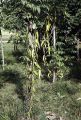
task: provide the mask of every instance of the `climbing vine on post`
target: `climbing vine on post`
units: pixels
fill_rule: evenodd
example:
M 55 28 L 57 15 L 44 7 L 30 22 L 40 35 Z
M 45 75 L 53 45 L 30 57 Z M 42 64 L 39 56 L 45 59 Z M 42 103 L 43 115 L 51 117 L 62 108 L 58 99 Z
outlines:
M 27 107 L 28 105 L 26 113 L 27 119 L 31 120 L 32 116 L 32 110 L 33 102 L 33 98 L 35 94 L 36 90 L 36 86 L 38 83 L 39 81 L 40 83 L 41 75 L 41 69 L 40 64 L 39 66 L 37 59 L 38 61 L 38 56 L 37 51 L 39 47 L 39 43 L 38 36 L 39 38 L 38 32 L 36 29 L 32 35 L 31 31 L 27 31 L 26 35 L 27 39 L 28 43 L 27 41 L 28 45 L 27 43 L 26 56 L 26 66 L 27 72 L 28 76 L 27 74 L 29 80 L 28 80 L 29 82 L 27 84 L 27 89 L 26 87 L 27 91 L 27 96 L 28 100 L 26 104 Z

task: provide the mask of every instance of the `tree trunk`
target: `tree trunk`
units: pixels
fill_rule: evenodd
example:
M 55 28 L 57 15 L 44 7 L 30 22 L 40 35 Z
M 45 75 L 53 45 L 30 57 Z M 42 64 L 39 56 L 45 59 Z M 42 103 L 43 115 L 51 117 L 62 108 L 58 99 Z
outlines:
M 53 84 L 56 80 L 56 73 L 54 69 L 53 74 Z
M 56 48 L 56 34 L 55 29 L 56 29 L 54 24 L 52 29 L 53 37 L 53 42 L 54 52 Z M 53 84 L 56 80 L 56 73 L 54 69 L 53 74 Z
M 54 25 L 52 30 L 53 32 L 53 46 L 55 50 L 56 47 L 56 32 L 55 31 L 56 27 Z
M 2 62 L 2 67 L 4 71 L 4 53 L 3 44 L 2 37 L 2 33 L 0 36 L 1 46 L 1 50 Z
M 79 38 L 77 41 L 77 58 L 79 61 L 80 56 L 79 58 Z
M 79 45 L 79 40 L 75 35 L 75 41 L 77 44 L 77 60 L 81 59 L 80 58 L 79 49 L 80 46 Z

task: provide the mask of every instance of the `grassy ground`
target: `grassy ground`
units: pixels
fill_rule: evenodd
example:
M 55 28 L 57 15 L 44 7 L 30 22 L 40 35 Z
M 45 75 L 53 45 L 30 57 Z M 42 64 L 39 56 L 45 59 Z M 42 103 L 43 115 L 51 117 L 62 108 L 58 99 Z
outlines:
M 8 30 L 6 30 L 2 29 L 2 37 L 3 41 L 6 41 L 10 38 L 11 34 Z
M 63 117 L 64 119 L 65 120 L 81 120 L 81 85 L 80 81 L 78 82 L 75 81 L 74 78 L 71 79 L 67 80 L 63 80 L 55 82 L 54 84 L 52 83 L 41 81 L 40 84 L 37 84 L 35 89 L 36 89 L 34 93 L 33 100 L 32 112 L 36 119 L 37 120 L 46 120 L 44 112 L 46 112 L 51 111 L 51 112 Z M 24 115 L 25 107 L 26 106 L 23 106 L 23 95 L 24 86 L 25 86 L 24 82 L 25 78 L 27 80 L 25 72 L 26 69 L 25 68 L 22 64 L 23 63 L 18 63 L 15 57 L 12 53 L 13 53 L 13 44 L 11 43 L 4 43 L 5 64 L 5 71 L 2 71 L 0 67 L 0 120 L 18 120 L 18 116 L 20 119 Z M 80 70 L 75 67 L 77 74 L 79 70 L 80 72 Z M 76 76 L 72 76 L 74 77 Z M 4 39 L 5 41 L 5 38 Z M 73 73 L 73 70 L 72 71 Z
M 80 83 L 76 84 L 75 82 L 67 81 L 57 81 L 56 83 L 52 84 L 46 84 L 40 87 L 42 88 L 38 89 L 38 99 L 39 97 L 41 102 L 39 103 L 42 105 L 40 105 L 44 111 L 52 111 L 54 113 L 58 114 L 58 115 L 63 117 L 64 119 L 65 120 L 80 120 L 81 118 L 81 85 Z
M 0 120 L 17 120 L 18 118 L 18 116 L 20 116 L 19 118 L 23 116 L 24 112 L 23 108 L 22 87 L 23 86 L 22 79 L 24 82 L 25 78 L 25 74 L 24 73 L 25 71 L 23 67 L 24 67 L 21 63 L 17 63 L 19 62 L 17 61 L 15 56 L 13 55 L 14 47 L 12 43 L 5 43 L 4 41 L 3 45 L 4 49 L 5 63 L 5 69 L 6 70 L 2 71 L 1 62 L 0 65 Z M 9 38 L 9 36 L 5 37 L 8 32 L 4 33 L 6 35 L 3 35 L 3 40 L 8 40 Z

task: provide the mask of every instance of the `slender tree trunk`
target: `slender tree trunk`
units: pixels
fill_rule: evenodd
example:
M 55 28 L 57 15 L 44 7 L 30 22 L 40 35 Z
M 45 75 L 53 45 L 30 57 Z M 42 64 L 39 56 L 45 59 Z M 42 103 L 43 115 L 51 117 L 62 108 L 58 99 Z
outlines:
M 56 78 L 56 73 L 54 69 L 53 74 L 53 84 L 55 82 Z
M 55 32 L 56 28 L 57 27 L 53 26 L 53 46 L 55 50 L 56 46 L 56 30 Z
M 54 52 L 56 48 L 56 33 L 55 29 L 56 29 L 54 24 L 52 29 L 53 37 L 53 42 Z M 56 73 L 54 69 L 53 74 L 53 84 L 56 80 Z
M 2 67 L 4 71 L 4 53 L 3 44 L 2 37 L 2 33 L 0 36 L 1 46 L 1 50 L 2 62 Z
M 79 45 L 79 39 L 77 39 L 76 35 L 75 37 L 75 41 L 77 44 L 77 60 L 81 59 L 80 58 L 79 49 L 80 46 Z
M 79 38 L 77 41 L 77 58 L 79 61 L 80 56 L 79 58 Z

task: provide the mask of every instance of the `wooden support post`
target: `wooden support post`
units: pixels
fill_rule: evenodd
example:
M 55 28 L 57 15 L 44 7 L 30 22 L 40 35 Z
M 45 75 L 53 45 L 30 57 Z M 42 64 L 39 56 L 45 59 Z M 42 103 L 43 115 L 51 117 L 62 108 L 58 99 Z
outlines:
M 80 58 L 79 51 L 79 39 L 77 39 L 77 56 L 78 62 Z
M 2 38 L 2 34 L 0 34 L 0 40 L 1 46 L 1 50 L 2 62 L 2 67 L 4 71 L 4 54 L 3 43 Z
M 54 25 L 52 30 L 53 32 L 53 46 L 55 50 L 56 47 L 56 31 L 55 33 L 56 27 Z
M 52 29 L 53 37 L 53 42 L 54 52 L 56 48 L 56 28 L 54 24 Z M 53 74 L 53 84 L 56 80 L 56 73 L 54 69 Z
M 80 48 L 79 44 L 79 40 L 75 35 L 75 41 L 77 44 L 77 60 L 81 59 L 80 58 L 79 48 Z

